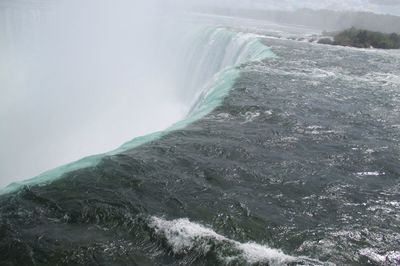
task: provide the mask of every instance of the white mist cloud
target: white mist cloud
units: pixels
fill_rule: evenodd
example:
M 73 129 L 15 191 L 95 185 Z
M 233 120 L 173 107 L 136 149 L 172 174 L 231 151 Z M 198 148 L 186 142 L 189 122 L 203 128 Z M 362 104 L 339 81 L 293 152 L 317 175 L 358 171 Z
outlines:
M 400 15 L 400 0 L 303 0 L 301 1 L 295 0 L 244 0 L 240 1 L 230 0 L 213 1 L 209 0 L 201 1 L 204 3 L 230 7 L 255 8 L 278 9 L 289 10 L 302 8 L 323 9 L 358 11 L 368 11 L 378 13 L 385 13 L 397 15 Z
M 39 1 L 13 0 L 9 2 L 5 0 L 0 5 L 0 187 L 12 181 L 29 178 L 55 167 L 81 158 L 85 156 L 109 151 L 137 136 L 163 129 L 183 117 L 185 104 L 181 100 L 175 84 L 178 73 L 173 71 L 177 60 L 172 43 L 176 29 L 168 24 L 170 20 L 159 1 L 99 0 L 59 0 L 43 4 Z

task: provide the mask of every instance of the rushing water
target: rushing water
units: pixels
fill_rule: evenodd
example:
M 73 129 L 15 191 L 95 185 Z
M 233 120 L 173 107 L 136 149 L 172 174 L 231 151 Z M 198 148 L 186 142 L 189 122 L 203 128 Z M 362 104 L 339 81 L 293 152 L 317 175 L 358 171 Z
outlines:
M 167 130 L 132 141 L 113 152 L 88 159 L 88 164 L 75 163 L 19 186 L 9 187 L 0 199 L 0 264 L 11 265 L 312 265 L 400 265 L 400 163 L 400 86 L 399 55 L 391 52 L 325 46 L 276 38 L 268 38 L 221 28 L 209 29 L 193 33 L 191 49 L 185 51 L 193 64 L 187 66 L 188 88 L 200 87 L 192 109 L 186 119 Z

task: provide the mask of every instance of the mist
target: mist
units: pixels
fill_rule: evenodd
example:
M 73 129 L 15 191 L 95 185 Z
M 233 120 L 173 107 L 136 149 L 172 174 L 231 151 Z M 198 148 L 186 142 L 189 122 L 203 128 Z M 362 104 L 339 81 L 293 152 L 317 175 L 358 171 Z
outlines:
M 318 1 L 314 0 L 302 1 L 286 0 L 282 1 L 270 0 L 245 0 L 238 2 L 230 0 L 223 0 L 215 3 L 210 1 L 202 1 L 202 4 L 197 6 L 202 12 L 211 13 L 236 17 L 242 17 L 272 21 L 280 23 L 311 27 L 320 30 L 341 30 L 354 27 L 375 31 L 382 31 L 387 33 L 400 32 L 400 1 L 394 0 L 383 1 L 371 0 L 356 0 L 334 1 L 330 0 Z
M 35 1 L 2 2 L 0 9 L 0 27 L 1 37 L 0 58 L 0 85 L 1 89 L 0 106 L 0 187 L 11 182 L 32 177 L 42 172 L 85 156 L 110 151 L 135 137 L 163 129 L 185 116 L 189 107 L 177 85 L 180 78 L 177 70 L 178 54 L 173 41 L 178 30 L 173 20 L 171 5 L 162 5 L 156 1 L 87 1 L 57 1 L 53 2 Z
M 400 15 L 400 1 L 396 0 L 318 0 L 305 0 L 301 1 L 293 0 L 283 0 L 279 1 L 275 0 L 243 0 L 239 1 L 231 0 L 221 0 L 217 1 L 205 0 L 201 1 L 201 5 L 210 5 L 219 7 L 239 9 L 275 10 L 295 11 L 296 10 L 305 8 L 315 10 L 327 9 L 336 11 L 369 12 L 383 14 Z M 198 4 L 200 4 L 199 0 Z

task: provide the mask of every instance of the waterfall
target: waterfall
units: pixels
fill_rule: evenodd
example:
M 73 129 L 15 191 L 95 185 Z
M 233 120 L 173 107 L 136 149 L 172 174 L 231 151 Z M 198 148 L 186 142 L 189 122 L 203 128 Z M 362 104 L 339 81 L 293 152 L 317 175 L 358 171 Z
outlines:
M 223 28 L 201 27 L 180 39 L 176 39 L 175 44 L 179 49 L 180 55 L 175 59 L 177 66 L 175 70 L 180 73 L 174 78 L 179 80 L 175 83 L 161 82 L 152 88 L 167 86 L 176 86 L 172 89 L 140 90 L 146 86 L 137 86 L 151 81 L 153 75 L 162 81 L 168 81 L 168 74 L 174 73 L 167 71 L 168 63 L 162 63 L 167 59 L 172 63 L 172 56 L 165 57 L 161 54 L 169 52 L 162 49 L 162 34 L 158 35 L 159 43 L 150 43 L 148 49 L 153 49 L 155 58 L 145 58 L 134 65 L 132 74 L 141 73 L 142 83 L 135 84 L 131 90 L 119 90 L 111 86 L 115 86 L 115 81 L 121 77 L 121 73 L 107 67 L 109 73 L 99 70 L 99 74 L 107 74 L 112 82 L 108 83 L 101 82 L 104 78 L 100 75 L 95 83 L 99 86 L 104 98 L 98 99 L 109 106 L 111 112 L 117 112 L 117 117 L 135 115 L 152 111 L 155 117 L 149 116 L 148 121 L 136 121 L 136 117 L 121 119 L 121 123 L 140 128 L 144 123 L 155 126 L 149 128 L 146 133 L 153 131 L 154 133 L 144 134 L 140 137 L 130 136 L 134 138 L 113 151 L 99 154 L 96 149 L 90 154 L 96 154 L 62 166 L 46 172 L 32 179 L 21 182 L 15 182 L 3 189 L 0 193 L 7 193 L 25 185 L 44 184 L 61 177 L 64 173 L 86 167 L 94 166 L 105 156 L 118 153 L 156 139 L 174 130 L 182 128 L 196 120 L 202 118 L 220 104 L 229 91 L 240 74 L 239 66 L 244 63 L 265 59 L 274 56 L 270 49 L 262 44 L 255 35 L 237 32 Z M 66 98 L 72 93 L 78 107 L 81 101 L 85 104 L 81 108 L 85 113 L 86 99 L 92 97 L 92 90 L 80 92 L 83 85 L 79 81 L 93 86 L 92 81 L 78 76 L 78 80 L 65 79 L 62 75 L 54 81 L 63 81 L 59 89 Z M 182 116 L 176 115 L 168 117 L 170 122 L 178 121 L 166 129 L 159 132 L 162 126 L 158 121 L 164 121 L 164 117 L 156 119 L 156 115 L 169 115 L 172 111 L 164 108 L 177 105 L 172 99 L 183 98 L 186 106 L 187 114 Z M 113 118 L 109 119 L 102 118 L 109 113 L 93 112 L 87 121 L 91 123 L 95 119 L 107 129 L 113 128 Z M 122 127 L 115 133 L 123 132 L 118 139 L 129 139 L 129 132 Z M 112 41 L 106 47 L 105 52 L 114 50 L 120 43 Z M 99 131 L 90 130 L 87 136 L 89 141 L 84 142 L 83 146 L 90 145 L 90 133 L 95 138 Z M 65 84 L 66 80 L 76 86 L 79 90 L 70 92 Z M 110 58 L 111 63 L 121 63 L 128 68 L 131 62 L 115 60 Z M 40 91 L 32 98 L 48 97 L 40 93 L 52 93 L 51 90 Z M 140 53 L 148 50 L 133 50 L 131 54 L 146 57 Z M 152 106 L 138 105 L 141 101 L 146 102 L 145 97 L 150 101 Z M 156 65 L 165 69 L 154 70 L 153 66 L 158 58 L 160 63 Z M 122 101 L 126 103 L 126 108 L 118 108 Z M 79 142 L 81 137 L 78 133 L 73 141 Z M 101 139 L 97 139 L 92 142 L 102 144 Z M 61 57 L 61 62 L 69 62 L 66 58 Z M 89 71 L 91 79 L 96 78 L 93 73 Z M 84 33 L 92 32 L 90 26 Z M 164 78 L 160 76 L 162 72 L 167 73 Z M 77 129 L 87 125 L 83 122 Z M 68 128 L 72 133 L 75 128 Z M 38 14 L 32 16 L 37 20 Z M 137 68 L 143 63 L 141 70 Z M 148 40 L 144 38 L 143 45 Z M 93 67 L 93 61 L 88 65 Z M 35 156 L 45 156 L 40 153 Z M 57 151 L 57 142 L 54 149 Z M 117 137 L 112 143 L 118 141 Z M 80 65 L 75 66 L 80 70 Z M 73 74 L 75 69 L 70 69 Z M 118 35 L 110 37 L 122 37 Z M 68 72 L 62 74 L 68 76 Z M 112 134 L 108 138 L 114 138 Z M 76 37 L 75 33 L 71 36 Z

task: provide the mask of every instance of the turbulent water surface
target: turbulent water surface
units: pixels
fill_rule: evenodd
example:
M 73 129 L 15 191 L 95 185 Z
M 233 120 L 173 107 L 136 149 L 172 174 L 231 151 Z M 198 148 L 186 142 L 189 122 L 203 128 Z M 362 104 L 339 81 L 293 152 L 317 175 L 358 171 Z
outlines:
M 193 88 L 199 86 L 203 88 L 187 119 L 167 130 L 130 143 L 115 152 L 97 157 L 95 161 L 50 173 L 61 178 L 45 183 L 48 177 L 21 187 L 15 186 L 0 197 L 0 264 L 5 265 L 392 265 L 400 265 L 400 115 L 400 88 L 399 55 L 389 52 L 325 46 L 243 33 L 233 29 L 209 28 L 195 34 L 192 57 L 194 62 L 187 74 Z

